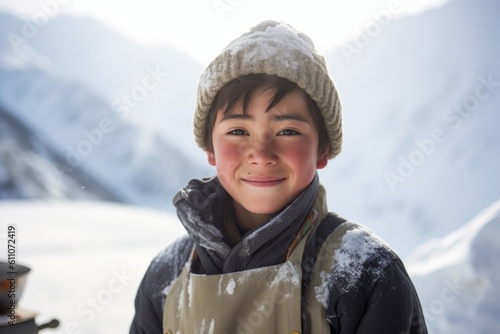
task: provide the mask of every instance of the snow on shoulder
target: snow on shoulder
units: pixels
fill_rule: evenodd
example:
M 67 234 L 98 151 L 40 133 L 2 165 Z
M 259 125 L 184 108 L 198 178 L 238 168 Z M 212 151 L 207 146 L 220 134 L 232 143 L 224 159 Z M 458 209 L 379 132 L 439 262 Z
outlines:
M 368 276 L 373 282 L 383 276 L 383 272 L 391 258 L 391 252 L 389 246 L 379 238 L 369 229 L 355 222 L 347 222 L 337 228 L 324 243 L 328 243 L 328 247 L 322 247 L 318 256 L 317 264 L 325 260 L 330 262 L 330 264 L 321 264 L 322 272 L 320 273 L 321 283 L 315 287 L 316 298 L 326 309 L 329 296 L 329 292 L 333 286 L 337 286 L 341 293 L 346 293 L 358 285 L 363 276 Z M 332 255 L 332 249 L 335 250 Z
M 342 239 L 342 246 L 335 253 L 335 260 L 334 275 L 340 279 L 343 279 L 348 284 L 343 287 L 344 290 L 349 290 L 353 285 L 357 284 L 364 270 L 370 270 L 375 277 L 380 277 L 382 269 L 387 265 L 388 259 L 380 250 L 384 248 L 388 248 L 388 246 L 372 232 L 366 228 L 360 226 L 346 232 Z M 379 265 L 367 267 L 366 264 L 370 261 L 374 261 Z

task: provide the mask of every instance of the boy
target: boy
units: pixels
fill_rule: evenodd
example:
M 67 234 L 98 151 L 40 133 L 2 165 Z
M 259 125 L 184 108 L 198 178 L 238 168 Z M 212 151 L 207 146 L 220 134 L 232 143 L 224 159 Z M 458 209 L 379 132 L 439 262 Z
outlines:
M 189 234 L 171 245 L 152 262 L 141 284 L 135 301 L 136 311 L 130 333 L 427 333 L 418 297 L 401 261 L 387 246 L 363 226 L 327 212 L 324 188 L 319 184 L 317 172 L 340 152 L 342 139 L 341 109 L 337 92 L 329 75 L 324 58 L 318 54 L 309 38 L 286 24 L 266 20 L 230 43 L 207 68 L 200 78 L 194 124 L 196 141 L 207 153 L 208 162 L 217 168 L 217 177 L 190 181 L 173 199 L 178 215 Z

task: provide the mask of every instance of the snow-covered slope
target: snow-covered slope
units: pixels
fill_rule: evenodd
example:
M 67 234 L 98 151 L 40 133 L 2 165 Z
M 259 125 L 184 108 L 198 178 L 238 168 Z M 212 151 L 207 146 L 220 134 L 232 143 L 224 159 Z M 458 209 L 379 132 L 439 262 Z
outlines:
M 160 132 L 164 136 L 183 150 L 199 153 L 192 155 L 199 160 L 204 158 L 201 152 L 197 150 L 191 128 L 191 116 L 195 105 L 196 83 L 202 67 L 186 55 L 174 49 L 163 46 L 147 46 L 137 44 L 113 31 L 108 27 L 91 18 L 70 16 L 57 16 L 30 35 L 23 33 L 24 22 L 18 19 L 9 24 L 8 31 L 21 39 L 23 43 L 21 48 L 32 48 L 47 64 L 46 69 L 54 76 L 79 83 L 94 90 L 120 113 L 129 119 Z M 153 80 L 145 78 L 152 72 L 156 73 Z M 175 31 L 165 31 L 165 34 L 175 34 Z
M 94 182 L 78 169 L 72 169 L 72 173 L 64 173 L 62 169 L 58 170 L 57 165 L 53 162 L 58 160 L 58 155 L 51 146 L 44 143 L 45 139 L 32 132 L 14 117 L 0 108 L 0 199 L 51 198 L 69 199 L 74 198 L 87 198 L 113 200 L 120 200 L 107 190 L 106 186 Z M 81 184 L 91 184 L 90 189 L 82 189 Z
M 38 70 L 18 72 L 3 72 L 3 79 L 0 83 L 0 99 L 5 109 L 18 119 L 35 134 L 44 140 L 41 144 L 54 149 L 58 154 L 60 159 L 53 162 L 61 174 L 71 174 L 74 169 L 82 170 L 91 177 L 91 183 L 105 184 L 107 189 L 122 201 L 151 207 L 166 208 L 176 190 L 185 183 L 189 175 L 203 175 L 195 163 L 186 155 L 154 133 L 148 132 L 122 118 L 103 101 L 79 85 L 71 85 L 57 80 Z
M 154 256 L 179 236 L 186 232 L 175 216 L 162 212 L 148 209 L 101 202 L 70 202 L 48 201 L 32 202 L 0 201 L 0 247 L 6 250 L 7 229 L 8 225 L 15 226 L 16 250 L 16 262 L 32 268 L 27 277 L 26 286 L 19 304 L 22 308 L 38 312 L 37 322 L 41 324 L 53 318 L 59 319 L 61 323 L 57 330 L 46 330 L 47 334 L 52 333 L 61 333 L 112 334 L 127 333 L 133 316 L 134 299 L 137 289 L 147 267 Z M 0 259 L 5 260 L 6 253 L 2 252 Z
M 4 71 L 0 83 L 0 101 L 11 117 L 15 117 L 36 136 L 43 139 L 39 145 L 55 152 L 58 157 L 48 162 L 54 165 L 58 172 L 71 176 L 75 169 L 88 177 L 88 182 L 78 185 L 92 192 L 94 188 L 104 187 L 114 196 L 110 198 L 130 203 L 159 208 L 167 208 L 174 193 L 193 175 L 204 176 L 203 168 L 193 162 L 190 158 L 157 134 L 146 131 L 122 118 L 104 101 L 79 85 L 71 85 L 57 80 L 36 69 L 20 72 Z
M 500 247 L 497 240 L 500 235 L 500 199 L 486 209 L 466 225 L 441 239 L 432 240 L 417 248 L 410 256 L 407 261 L 407 268 L 419 293 L 430 333 L 451 333 L 455 334 L 468 333 L 497 333 L 500 326 L 500 306 L 499 302 L 500 298 Z
M 327 186 L 330 209 L 368 225 L 392 245 L 403 257 L 423 240 L 445 235 L 469 221 L 479 210 L 500 197 L 500 133 L 497 128 L 500 123 L 500 47 L 498 43 L 500 2 L 492 0 L 451 0 L 443 6 L 418 15 L 391 21 L 375 30 L 376 23 L 373 19 L 365 24 L 372 28 L 329 55 L 328 60 L 343 103 L 345 141 L 343 152 L 321 173 L 322 181 Z
M 20 21 L 8 16 L 0 26 L 0 56 L 0 123 L 9 129 L 1 134 L 1 163 L 3 172 L 2 197 L 15 198 L 82 198 L 86 197 L 120 201 L 156 208 L 172 209 L 170 202 L 173 195 L 189 178 L 205 176 L 209 171 L 181 150 L 183 140 L 177 140 L 174 146 L 162 135 L 131 121 L 122 105 L 106 100 L 103 94 L 83 80 L 70 82 L 71 75 L 63 76 L 53 69 L 53 62 L 27 42 L 17 44 L 13 42 L 15 27 Z M 152 65 L 145 69 L 144 79 L 132 91 L 132 98 L 160 86 L 167 75 L 159 65 Z M 101 73 L 96 80 L 109 74 Z M 23 146 L 24 141 L 32 144 Z

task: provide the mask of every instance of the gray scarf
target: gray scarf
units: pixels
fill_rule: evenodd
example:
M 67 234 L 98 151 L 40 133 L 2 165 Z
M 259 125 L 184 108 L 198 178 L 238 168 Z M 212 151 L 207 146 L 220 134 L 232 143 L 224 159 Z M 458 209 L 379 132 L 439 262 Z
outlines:
M 241 242 L 232 248 L 224 242 L 222 230 L 225 209 L 232 199 L 221 185 L 217 177 L 191 180 L 188 185 L 177 193 L 173 200 L 179 218 L 189 234 L 195 240 L 199 262 L 193 264 L 193 272 L 200 274 L 217 274 L 235 272 L 279 264 L 285 261 L 288 248 L 295 237 L 313 206 L 319 185 L 319 179 L 317 173 L 313 180 L 299 196 L 289 205 L 281 211 L 277 213 L 264 223 L 246 233 Z

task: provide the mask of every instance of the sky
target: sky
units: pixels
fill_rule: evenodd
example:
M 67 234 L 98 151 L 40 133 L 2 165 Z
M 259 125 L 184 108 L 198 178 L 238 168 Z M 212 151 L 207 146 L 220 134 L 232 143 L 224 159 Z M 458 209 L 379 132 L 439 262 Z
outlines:
M 350 1 L 298 0 L 283 1 L 245 0 L 211 0 L 177 1 L 141 0 L 133 1 L 103 0 L 24 0 L 20 1 L 0 0 L 0 11 L 13 13 L 27 21 L 43 23 L 45 19 L 64 14 L 93 17 L 117 31 L 141 44 L 158 44 L 173 47 L 185 53 L 205 66 L 232 40 L 260 21 L 271 19 L 288 22 L 311 37 L 320 51 L 324 53 L 356 36 L 358 31 L 362 31 L 385 15 L 392 19 L 406 15 L 413 15 L 429 8 L 441 5 L 449 0 L 354 0 Z

